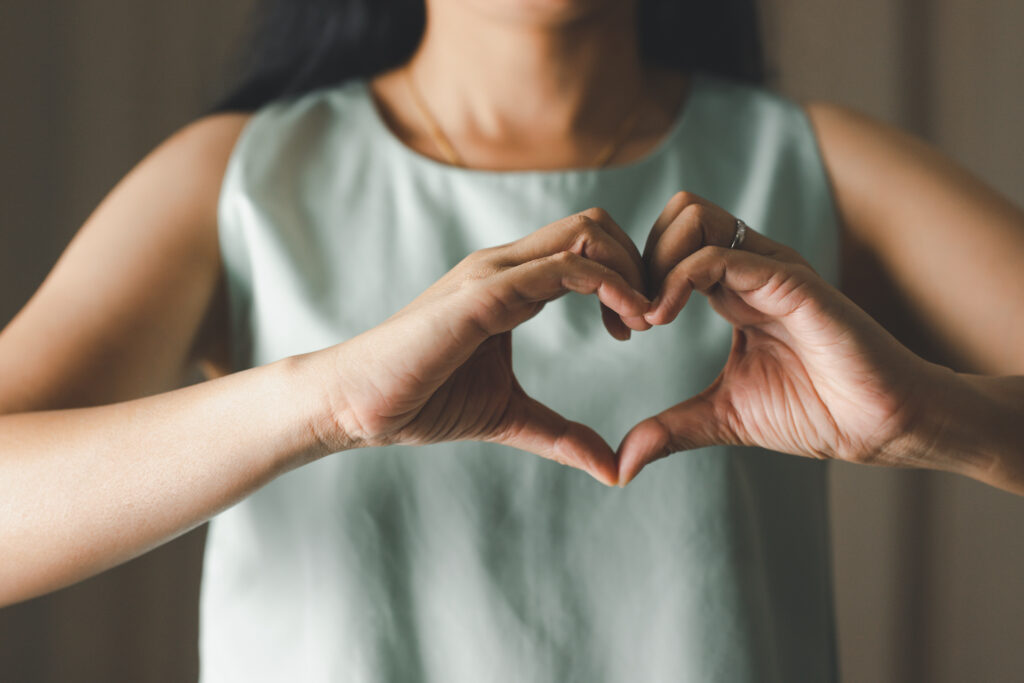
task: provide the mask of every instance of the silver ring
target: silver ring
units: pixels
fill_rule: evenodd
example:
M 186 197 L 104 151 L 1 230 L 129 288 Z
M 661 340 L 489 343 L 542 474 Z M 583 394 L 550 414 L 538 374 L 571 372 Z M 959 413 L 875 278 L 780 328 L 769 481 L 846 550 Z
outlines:
M 731 243 L 729 246 L 730 249 L 735 249 L 740 247 L 746 235 L 748 227 L 742 220 L 737 218 L 735 224 L 735 232 Z

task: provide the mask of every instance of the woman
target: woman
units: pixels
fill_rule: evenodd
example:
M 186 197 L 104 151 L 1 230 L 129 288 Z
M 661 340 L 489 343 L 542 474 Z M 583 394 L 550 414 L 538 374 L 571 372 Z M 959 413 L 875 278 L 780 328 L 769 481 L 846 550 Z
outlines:
M 756 76 L 751 6 L 685 11 L 660 2 L 429 0 L 422 41 L 416 5 L 282 3 L 267 25 L 292 39 L 260 44 L 271 57 L 222 108 L 172 136 L 127 176 L 92 215 L 39 292 L 0 337 L 0 444 L 6 557 L 0 578 L 0 601 L 8 603 L 60 587 L 122 562 L 211 518 L 203 587 L 203 680 L 722 680 L 830 680 L 835 672 L 822 458 L 947 470 L 1024 493 L 1020 422 L 1024 407 L 1020 326 L 1024 216 L 920 142 L 834 106 L 796 104 L 734 78 Z M 837 290 L 840 226 L 881 256 L 939 331 L 957 340 L 986 375 L 958 374 L 913 355 Z M 211 381 L 179 389 L 184 371 L 198 360 Z M 360 51 L 393 39 L 412 54 Z M 297 41 L 292 23 L 321 38 Z

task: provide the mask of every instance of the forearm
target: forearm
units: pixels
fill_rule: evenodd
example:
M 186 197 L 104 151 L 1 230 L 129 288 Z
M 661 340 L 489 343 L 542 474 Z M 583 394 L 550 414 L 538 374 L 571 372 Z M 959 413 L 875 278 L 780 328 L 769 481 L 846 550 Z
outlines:
M 916 457 L 936 468 L 956 472 L 1013 493 L 1024 494 L 1024 376 L 984 376 L 943 371 L 937 374 L 939 384 L 934 390 L 933 409 L 921 423 L 921 430 L 914 438 Z
M 108 406 L 0 416 L 0 605 L 16 602 L 78 581 L 129 559 L 188 531 L 288 470 L 326 454 L 320 429 L 331 425 L 319 390 L 331 359 L 315 354 L 307 354 L 167 393 Z

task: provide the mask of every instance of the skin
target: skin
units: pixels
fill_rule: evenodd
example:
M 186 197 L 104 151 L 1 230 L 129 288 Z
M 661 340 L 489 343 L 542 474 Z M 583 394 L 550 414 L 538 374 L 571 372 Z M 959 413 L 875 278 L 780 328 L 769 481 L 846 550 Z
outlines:
M 680 450 L 718 443 L 759 445 L 801 456 L 946 470 L 1024 494 L 1024 468 L 1018 444 L 1024 442 L 1024 300 L 1024 214 L 933 149 L 887 126 L 829 104 L 807 104 L 833 185 L 845 234 L 858 250 L 844 250 L 847 271 L 865 278 L 868 251 L 923 317 L 929 333 L 957 348 L 977 374 L 958 373 L 913 354 L 855 304 L 864 291 L 833 289 L 795 252 L 752 231 L 740 251 L 727 248 L 734 218 L 702 198 L 682 192 L 669 198 L 642 251 L 598 207 L 542 227 L 520 240 L 476 252 L 381 325 L 329 348 L 228 375 L 225 300 L 216 230 L 216 204 L 225 163 L 248 116 L 228 113 L 200 119 L 172 135 L 137 165 L 95 209 L 36 294 L 0 336 L 0 578 L 0 605 L 26 599 L 96 574 L 191 529 L 281 474 L 329 454 L 366 446 L 477 439 L 506 444 L 583 469 L 603 482 L 624 484 L 654 460 Z M 652 149 L 685 102 L 687 77 L 644 69 L 637 58 L 626 3 L 542 0 L 433 0 L 425 39 L 409 65 L 443 129 L 469 166 L 496 169 L 577 167 L 589 162 L 627 111 L 640 102 L 638 128 L 611 163 L 628 163 Z M 615 450 L 587 426 L 569 421 L 528 397 L 515 380 L 508 355 L 511 331 L 552 299 L 571 291 L 594 294 L 601 302 L 606 329 L 618 339 L 672 321 L 696 290 L 735 326 L 733 352 L 721 375 L 706 391 L 636 425 Z M 378 107 L 397 136 L 418 152 L 441 159 L 418 121 L 397 72 L 388 72 L 370 82 Z M 180 389 L 196 363 L 211 379 Z

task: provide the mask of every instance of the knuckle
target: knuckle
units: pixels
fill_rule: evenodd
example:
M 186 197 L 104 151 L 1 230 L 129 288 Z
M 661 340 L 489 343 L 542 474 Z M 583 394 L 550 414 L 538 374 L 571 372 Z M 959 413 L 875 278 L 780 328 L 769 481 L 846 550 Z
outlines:
M 563 250 L 555 253 L 548 257 L 549 261 L 555 265 L 561 267 L 568 267 L 574 265 L 578 259 L 577 255 L 572 252 L 567 250 Z
M 507 286 L 491 281 L 478 281 L 464 285 L 463 294 L 473 303 L 472 314 L 467 316 L 464 322 L 479 334 L 489 338 L 503 329 L 510 314 L 508 300 L 514 298 L 515 292 L 509 293 Z
M 591 207 L 582 211 L 577 214 L 599 223 L 611 221 L 611 217 L 608 211 L 600 207 Z
M 707 227 L 711 218 L 711 210 L 706 206 L 702 204 L 689 204 L 680 213 L 680 220 L 682 228 L 687 234 L 700 234 L 702 246 L 714 243 L 708 239 Z
M 470 253 L 457 264 L 457 268 L 466 279 L 477 280 L 485 278 L 497 272 L 500 268 L 497 263 L 500 247 L 488 247 Z
M 568 242 L 566 244 L 567 248 L 579 253 L 585 253 L 587 250 L 587 245 L 593 245 L 601 243 L 606 237 L 605 233 L 597 222 L 593 219 L 587 216 L 581 214 L 577 214 L 572 224 Z
M 586 217 L 579 225 L 577 231 L 577 236 L 585 238 L 590 241 L 594 241 L 598 239 L 603 235 L 603 231 L 597 222 Z
M 494 251 L 495 247 L 487 247 L 471 252 L 462 259 L 462 263 L 472 265 L 477 265 L 489 261 Z
M 690 192 L 684 190 L 680 190 L 673 195 L 669 201 L 669 206 L 672 210 L 672 212 L 677 214 L 683 210 L 687 206 L 700 203 L 700 198 L 696 195 Z
M 704 247 L 701 251 L 707 259 L 724 260 L 736 252 L 726 247 L 715 245 L 710 245 Z
M 576 213 L 567 217 L 566 222 L 571 228 L 578 228 L 592 221 L 590 217 L 582 213 Z
M 459 261 L 458 266 L 465 269 L 472 269 L 481 263 L 484 259 L 484 255 L 479 251 L 475 251 L 468 254 Z
M 599 229 L 596 220 L 583 213 L 577 213 L 569 217 L 568 223 L 568 227 L 572 234 L 575 235 L 588 232 L 592 233 Z
M 688 204 L 680 211 L 681 219 L 687 227 L 705 223 L 710 216 L 710 212 L 708 207 L 702 204 Z

